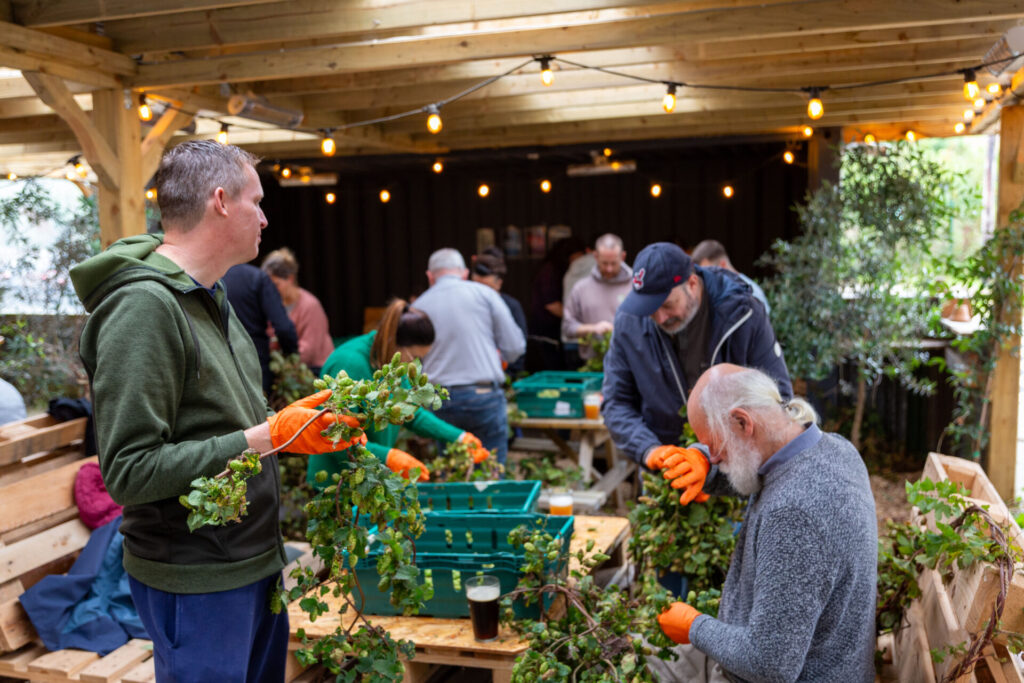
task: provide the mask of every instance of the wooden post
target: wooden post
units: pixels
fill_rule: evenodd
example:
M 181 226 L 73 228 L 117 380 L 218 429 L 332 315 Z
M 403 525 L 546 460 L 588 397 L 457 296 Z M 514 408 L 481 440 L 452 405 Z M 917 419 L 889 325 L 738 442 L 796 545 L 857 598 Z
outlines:
M 99 212 L 102 247 L 106 247 L 113 242 L 123 237 L 144 233 L 146 229 L 144 192 L 144 180 L 141 176 L 142 160 L 140 122 L 133 106 L 126 108 L 124 91 L 115 89 L 98 90 L 93 93 L 93 111 L 94 125 L 118 158 L 119 162 L 118 188 L 114 190 L 101 184 L 99 194 Z
M 989 478 L 1005 501 L 1013 500 L 1021 482 L 1016 481 L 1018 425 L 1018 409 L 1020 390 L 1020 359 L 1012 349 L 1020 345 L 1020 337 L 1007 339 L 1007 345 L 1011 350 L 1004 349 L 999 353 L 993 379 L 991 410 L 991 431 L 987 468 Z M 1024 105 L 1002 108 L 1001 121 L 997 228 L 1008 226 L 1010 213 L 1018 207 L 1024 199 Z M 1009 313 L 1019 324 L 1021 316 L 1020 301 Z

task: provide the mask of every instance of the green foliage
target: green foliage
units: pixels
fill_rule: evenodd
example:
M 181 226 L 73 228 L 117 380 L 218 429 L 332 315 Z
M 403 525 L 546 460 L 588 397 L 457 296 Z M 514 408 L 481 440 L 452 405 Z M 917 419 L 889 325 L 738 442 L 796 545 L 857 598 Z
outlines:
M 593 351 L 594 355 L 585 362 L 579 369 L 580 372 L 603 372 L 603 359 L 609 349 L 612 333 L 610 331 L 600 335 L 587 334 L 580 341 L 581 346 L 587 346 Z
M 1021 270 L 1024 259 L 1024 206 L 1009 214 L 1009 224 L 996 230 L 992 236 L 981 248 L 964 260 L 948 258 L 943 265 L 947 277 L 936 284 L 936 293 L 943 298 L 967 298 L 979 322 L 979 329 L 968 335 L 957 336 L 949 342 L 954 351 L 953 362 L 945 366 L 950 374 L 956 402 L 953 418 L 945 433 L 952 437 L 954 449 L 967 451 L 972 459 L 979 460 L 988 442 L 988 412 L 993 372 L 999 352 L 1005 348 L 1018 354 L 1019 349 L 1006 347 L 1012 338 L 1021 334 L 1019 302 L 1024 294 L 1024 275 Z
M 560 555 L 562 541 L 542 528 L 519 527 L 508 535 L 510 544 L 524 547 L 525 562 L 517 589 L 502 598 L 502 620 L 530 643 L 529 649 L 516 659 L 511 679 L 515 683 L 533 683 L 539 680 L 555 683 L 574 681 L 583 682 L 628 681 L 632 683 L 655 681 L 645 665 L 648 656 L 671 657 L 670 647 L 674 644 L 661 632 L 656 616 L 669 607 L 669 594 L 655 584 L 646 586 L 644 591 L 627 592 L 615 586 L 600 587 L 594 582 L 593 569 L 607 560 L 607 555 L 593 552 L 594 541 L 574 555 L 580 568 L 565 572 L 567 558 Z M 528 605 L 536 603 L 546 594 L 564 599 L 565 607 L 539 620 L 515 620 L 511 606 L 514 599 L 524 599 Z M 640 634 L 648 644 L 635 637 Z
M 988 521 L 978 512 L 970 509 L 972 504 L 963 486 L 949 481 L 934 482 L 927 478 L 913 484 L 906 483 L 908 503 L 925 514 L 934 513 L 935 532 L 911 522 L 896 523 L 888 520 L 885 535 L 879 539 L 877 587 L 876 626 L 879 632 L 898 630 L 902 624 L 904 611 L 911 601 L 921 595 L 917 580 L 923 569 L 937 569 L 946 580 L 950 577 L 954 566 L 965 569 L 977 562 L 994 562 L 1008 553 L 990 536 Z M 1009 545 L 1008 550 L 1013 561 L 1021 560 L 1021 549 Z
M 845 361 L 856 364 L 858 375 L 858 405 L 862 414 L 865 388 L 875 385 L 882 377 L 889 377 L 914 393 L 930 394 L 934 384 L 915 373 L 929 359 L 915 342 L 926 336 L 933 306 L 927 295 L 938 276 L 934 260 L 951 220 L 976 206 L 977 195 L 965 189 L 962 176 L 947 170 L 923 147 L 907 143 L 878 146 L 850 146 L 843 151 L 841 184 L 825 184 L 797 208 L 802 233 L 791 241 L 777 241 L 761 262 L 777 273 L 764 286 L 772 307 L 774 328 L 784 349 L 791 374 L 808 379 L 823 379 L 833 367 Z M 856 444 L 859 421 L 854 420 L 852 436 Z
M 242 517 L 247 513 L 248 502 L 246 498 L 246 480 L 262 472 L 262 465 L 259 453 L 253 449 L 248 449 L 240 455 L 228 462 L 229 477 L 201 477 L 191 482 L 192 490 L 189 494 L 180 496 L 178 501 L 190 511 L 186 522 L 191 532 L 205 525 L 221 526 L 231 522 L 240 522 Z
M 327 569 L 323 574 L 302 566 L 291 572 L 297 586 L 277 592 L 271 602 L 276 611 L 295 600 L 312 621 L 332 609 L 326 598 L 340 599 L 341 624 L 334 633 L 315 640 L 299 635 L 305 647 L 296 654 L 303 663 L 319 662 L 344 681 L 383 683 L 401 678 L 404 667 L 399 656 L 413 658 L 416 649 L 410 641 L 394 641 L 385 631 L 371 626 L 362 615 L 363 595 L 354 567 L 367 557 L 371 543 L 379 544 L 381 549 L 376 568 L 379 578 L 378 589 L 391 592 L 391 602 L 404 614 L 415 614 L 432 595 L 432 587 L 421 582 L 420 571 L 415 565 L 415 539 L 423 532 L 423 520 L 414 483 L 393 473 L 364 446 L 346 448 L 348 462 L 330 483 L 304 506 L 308 518 L 306 536 L 318 561 Z M 418 408 L 438 408 L 447 391 L 430 384 L 417 361 L 404 365 L 397 353 L 391 362 L 375 372 L 372 379 L 355 381 L 344 372 L 314 381 L 314 388 L 333 391 L 325 406 L 336 413 L 355 416 L 361 426 L 372 423 L 377 431 L 387 424 L 401 424 L 411 419 Z M 244 501 L 246 481 L 242 480 L 225 485 L 197 479 L 197 487 L 185 498 L 190 502 L 198 491 L 208 498 L 224 487 L 229 501 Z M 354 439 L 363 431 L 338 422 L 323 432 L 336 441 Z M 203 523 L 224 523 L 203 506 L 195 511 Z M 327 482 L 327 472 L 319 472 L 318 481 Z M 371 539 L 368 529 L 378 526 L 376 537 Z M 221 479 L 233 473 L 231 463 Z
M 280 351 L 271 351 L 269 367 L 274 376 L 268 401 L 274 410 L 278 410 L 313 392 L 315 377 L 309 369 L 301 360 L 297 353 L 284 356 Z
M 630 556 L 637 559 L 638 575 L 653 581 L 668 572 L 678 572 L 688 577 L 688 585 L 701 600 L 711 600 L 714 596 L 699 597 L 702 592 L 720 589 L 724 581 L 735 544 L 734 524 L 742 520 L 743 501 L 732 497 L 714 496 L 703 503 L 694 502 L 684 506 L 679 504 L 679 493 L 658 473 L 651 474 L 644 472 L 644 494 L 630 515 L 633 532 L 630 542 Z
M 558 464 L 559 455 L 555 453 L 543 452 L 529 455 L 511 464 L 510 469 L 514 477 L 519 480 L 540 480 L 545 488 L 577 488 L 583 481 L 583 469 L 577 464 Z
M 431 481 L 442 482 L 491 481 L 500 479 L 504 476 L 505 468 L 497 459 L 493 450 L 490 456 L 479 464 L 474 464 L 470 447 L 466 444 L 455 441 L 446 445 L 443 454 L 430 462 Z

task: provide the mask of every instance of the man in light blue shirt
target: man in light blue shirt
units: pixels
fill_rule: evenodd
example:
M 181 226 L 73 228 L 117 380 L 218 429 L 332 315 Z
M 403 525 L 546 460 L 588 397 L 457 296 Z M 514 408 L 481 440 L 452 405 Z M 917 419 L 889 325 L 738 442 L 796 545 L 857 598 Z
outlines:
M 430 351 L 423 359 L 423 369 L 432 382 L 449 389 L 450 398 L 436 414 L 440 418 L 477 436 L 485 448 L 497 451 L 498 461 L 504 463 L 507 455 L 507 426 L 506 403 L 503 390 L 504 374 L 501 362 L 513 362 L 525 352 L 525 338 L 499 294 L 486 285 L 466 280 L 468 272 L 461 254 L 455 249 L 445 248 L 434 252 L 429 258 L 427 276 L 431 287 L 415 301 L 415 307 L 427 313 L 435 329 L 435 341 Z
M 764 305 L 766 315 L 770 315 L 771 308 L 763 290 L 753 279 L 737 271 L 732 264 L 724 247 L 719 241 L 708 239 L 699 243 L 693 250 L 691 258 L 696 265 L 703 267 L 719 267 L 735 273 L 751 288 L 754 297 Z

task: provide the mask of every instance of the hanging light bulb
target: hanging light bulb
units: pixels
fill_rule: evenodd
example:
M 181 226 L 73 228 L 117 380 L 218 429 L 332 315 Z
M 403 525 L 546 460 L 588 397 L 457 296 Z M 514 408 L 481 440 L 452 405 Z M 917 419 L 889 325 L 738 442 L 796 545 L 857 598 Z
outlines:
M 662 194 L 662 185 L 655 183 L 650 186 L 650 192 L 651 196 L 657 198 Z
M 490 189 L 488 185 L 482 182 L 478 187 L 477 193 L 481 198 L 485 198 L 489 195 Z
M 540 184 L 540 188 L 543 193 L 549 193 L 552 187 L 551 182 L 547 179 L 543 179 Z
M 12 181 L 16 180 L 18 178 L 17 174 L 13 172 L 9 172 L 6 177 L 7 177 L 7 180 Z
M 336 151 L 336 143 L 331 136 L 329 131 L 325 131 L 324 136 L 321 142 L 321 151 L 323 155 L 329 157 L 334 155 Z
M 379 194 L 379 198 L 382 203 L 388 203 L 391 197 L 390 192 L 386 189 L 382 189 Z
M 145 198 L 149 201 L 154 201 L 157 197 L 157 192 L 155 188 L 148 188 L 145 192 Z
M 223 145 L 228 145 L 228 124 L 222 123 L 219 131 L 216 136 L 216 141 Z
M 140 93 L 138 99 L 138 106 L 137 110 L 140 121 L 147 122 L 152 121 L 153 115 L 152 110 L 148 104 L 144 93 Z
M 613 152 L 611 148 L 605 147 L 603 150 L 603 154 L 606 158 L 611 156 Z
M 957 122 L 954 127 L 955 134 L 961 134 L 965 132 L 966 128 L 965 123 L 961 122 Z
M 330 204 L 334 204 L 336 200 L 336 194 L 333 192 L 327 192 L 325 195 L 325 199 L 326 203 Z
M 730 185 L 725 185 L 722 189 L 723 196 L 728 199 L 733 197 L 734 193 L 734 188 Z
M 677 88 L 676 84 L 673 83 L 668 85 L 667 91 L 663 98 L 663 108 L 666 113 L 672 113 L 676 105 L 676 92 Z
M 804 126 L 802 130 L 802 133 L 804 137 L 809 138 L 813 135 L 813 128 L 810 126 Z
M 1002 93 L 1002 87 L 1000 83 L 996 82 L 991 82 L 986 88 L 987 92 L 994 97 L 999 97 Z
M 964 83 L 963 90 L 964 96 L 968 101 L 973 100 L 978 97 L 980 90 L 976 77 L 975 71 L 972 69 L 964 69 Z
M 975 114 L 973 109 L 965 109 L 962 115 L 964 123 L 969 123 L 973 121 Z
M 824 109 L 822 101 L 820 98 L 820 88 L 810 88 L 810 98 L 807 107 L 807 115 L 813 120 L 818 120 L 824 115 Z
M 85 166 L 81 161 L 79 157 L 75 157 L 74 169 L 77 174 L 80 178 L 84 178 L 88 175 L 88 171 Z
M 432 164 L 432 169 L 434 173 L 439 174 L 443 171 L 443 165 L 441 161 L 437 160 Z
M 787 164 L 793 164 L 795 160 L 795 156 L 791 150 L 786 150 L 783 155 L 783 161 Z
M 65 178 L 70 181 L 76 181 L 77 179 L 74 173 L 70 168 L 69 170 L 67 170 L 65 174 Z
M 911 143 L 916 142 L 917 138 L 917 134 L 912 129 L 906 131 L 905 136 L 906 140 Z
M 973 106 L 976 113 L 980 113 L 984 109 L 986 105 L 986 100 L 981 97 L 974 99 Z
M 876 138 L 873 134 L 869 133 L 864 136 L 864 143 L 871 145 L 874 145 L 876 142 Z
M 550 66 L 551 57 L 544 57 L 539 59 L 541 69 L 540 73 L 543 86 L 551 86 L 553 82 L 553 73 Z
M 282 178 L 287 179 L 291 177 L 293 171 L 288 167 L 286 166 L 280 169 L 280 174 Z
M 431 104 L 426 107 L 425 111 L 429 114 L 427 120 L 427 129 L 433 134 L 439 133 L 443 127 L 443 123 L 439 113 L 439 107 L 435 104 Z

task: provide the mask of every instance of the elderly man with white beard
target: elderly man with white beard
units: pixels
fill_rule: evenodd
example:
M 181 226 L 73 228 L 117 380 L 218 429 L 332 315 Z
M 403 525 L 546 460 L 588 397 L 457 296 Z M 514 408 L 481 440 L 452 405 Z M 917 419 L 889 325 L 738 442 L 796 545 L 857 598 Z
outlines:
M 650 663 L 662 681 L 874 681 L 877 526 L 868 474 L 859 454 L 845 438 L 819 430 L 814 409 L 802 398 L 782 399 L 775 380 L 757 370 L 722 363 L 707 370 L 696 383 L 688 404 L 691 425 L 706 451 L 705 457 L 671 456 L 664 474 L 674 488 L 708 494 L 750 496 L 724 587 L 717 618 L 703 614 L 684 602 L 675 602 L 658 619 L 663 632 L 679 644 L 680 661 Z

